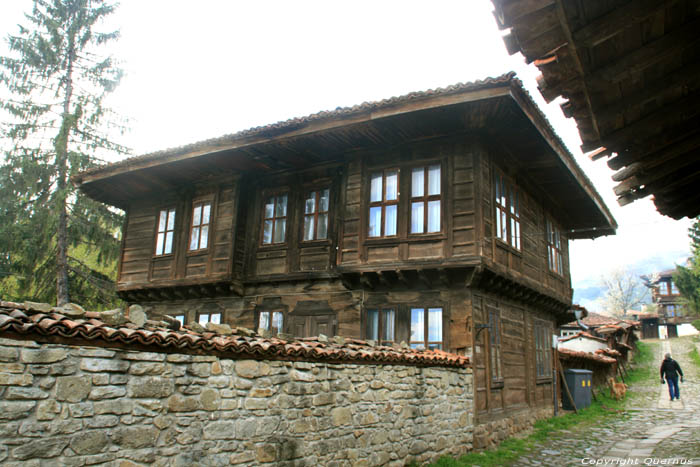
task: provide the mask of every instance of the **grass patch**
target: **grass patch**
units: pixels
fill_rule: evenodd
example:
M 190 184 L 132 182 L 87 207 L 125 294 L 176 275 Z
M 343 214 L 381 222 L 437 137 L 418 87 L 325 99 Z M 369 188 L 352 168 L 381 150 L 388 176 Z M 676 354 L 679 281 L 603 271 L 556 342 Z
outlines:
M 700 367 L 700 355 L 696 346 L 694 346 L 694 348 L 688 353 L 691 360 L 697 367 Z
M 576 431 L 586 431 L 588 427 L 594 426 L 606 421 L 619 418 L 626 401 L 618 401 L 610 397 L 606 392 L 607 386 L 600 386 L 595 392 L 597 400 L 588 408 L 579 410 L 578 414 L 572 413 L 539 421 L 534 424 L 533 431 L 527 437 L 517 438 L 510 438 L 499 444 L 497 448 L 480 452 L 473 452 L 457 458 L 443 456 L 435 463 L 430 465 L 437 467 L 463 467 L 477 465 L 484 467 L 492 467 L 510 465 L 520 457 L 527 454 L 534 448 L 536 444 L 561 437 L 561 430 Z M 626 380 L 628 384 L 649 381 L 655 378 L 654 359 L 654 349 L 652 345 L 644 342 L 637 342 L 637 350 Z M 700 365 L 700 354 L 697 361 Z

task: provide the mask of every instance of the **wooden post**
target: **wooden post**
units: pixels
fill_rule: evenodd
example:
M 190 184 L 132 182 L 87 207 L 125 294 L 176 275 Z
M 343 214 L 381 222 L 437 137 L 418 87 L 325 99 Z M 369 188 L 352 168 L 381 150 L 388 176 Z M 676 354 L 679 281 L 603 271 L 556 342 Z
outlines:
M 563 369 L 562 371 L 561 365 L 558 365 L 559 368 L 558 368 L 562 386 L 565 390 L 572 404 L 575 413 L 578 414 L 578 411 L 574 400 L 571 394 L 565 379 Z
M 622 380 L 623 383 L 625 383 L 625 381 L 624 377 L 622 373 L 622 371 L 619 364 L 617 364 L 617 370 L 621 380 Z

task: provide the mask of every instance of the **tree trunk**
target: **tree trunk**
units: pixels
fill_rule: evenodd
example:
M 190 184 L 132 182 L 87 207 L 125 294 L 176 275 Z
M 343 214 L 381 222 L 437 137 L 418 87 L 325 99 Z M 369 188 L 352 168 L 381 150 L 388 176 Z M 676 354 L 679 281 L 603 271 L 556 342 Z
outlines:
M 59 213 L 57 237 L 57 305 L 61 306 L 69 302 L 68 265 L 68 238 L 67 234 L 68 218 L 67 212 L 68 162 L 68 146 L 70 130 L 75 126 L 75 116 L 71 115 L 70 108 L 73 90 L 72 80 L 73 64 L 75 55 L 74 42 L 74 37 L 69 37 L 68 56 L 65 80 L 66 84 L 61 127 L 55 143 L 57 168 L 58 172 L 56 204 L 56 209 Z

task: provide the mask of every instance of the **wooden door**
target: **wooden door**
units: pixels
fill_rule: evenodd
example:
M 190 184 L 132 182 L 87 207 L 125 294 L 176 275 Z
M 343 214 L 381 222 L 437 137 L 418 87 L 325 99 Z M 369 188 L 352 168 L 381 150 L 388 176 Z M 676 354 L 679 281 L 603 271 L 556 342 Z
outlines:
M 317 337 L 320 333 L 330 337 L 335 336 L 336 320 L 336 315 L 291 315 L 289 318 L 289 332 L 298 338 L 313 337 Z

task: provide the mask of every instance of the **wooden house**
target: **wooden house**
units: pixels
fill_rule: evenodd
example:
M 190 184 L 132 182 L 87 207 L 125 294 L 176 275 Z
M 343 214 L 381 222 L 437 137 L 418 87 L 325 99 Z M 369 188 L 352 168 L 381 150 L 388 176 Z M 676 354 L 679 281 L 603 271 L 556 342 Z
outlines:
M 74 181 L 87 195 L 126 211 L 118 285 L 119 294 L 128 302 L 141 304 L 153 314 L 170 314 L 185 322 L 217 322 L 303 337 L 325 334 L 365 339 L 381 344 L 441 349 L 474 357 L 476 419 L 483 423 L 533 409 L 552 410 L 551 342 L 557 326 L 572 320 L 568 240 L 613 234 L 617 224 L 591 184 L 513 73 L 499 77 L 320 113 L 127 160 L 79 174 Z
M 642 276 L 641 277 L 647 287 L 651 289 L 652 301 L 656 306 L 659 317 L 668 319 L 670 318 L 679 317 L 684 315 L 684 307 L 680 293 L 672 277 L 677 269 L 673 269 L 665 270 L 658 273 Z

